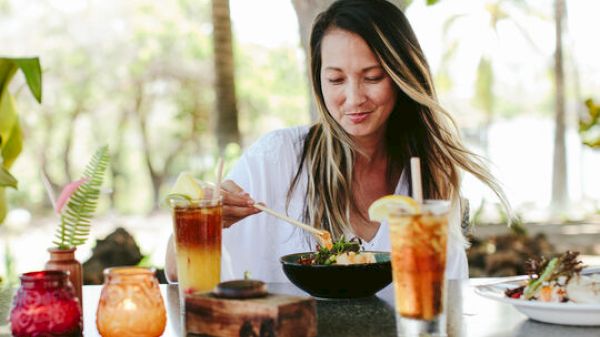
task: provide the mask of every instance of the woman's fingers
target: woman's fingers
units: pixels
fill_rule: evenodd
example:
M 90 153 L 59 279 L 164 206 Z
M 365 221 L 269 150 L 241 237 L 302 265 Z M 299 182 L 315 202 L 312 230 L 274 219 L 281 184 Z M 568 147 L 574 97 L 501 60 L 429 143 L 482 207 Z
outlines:
M 240 187 L 234 182 L 230 180 L 225 180 L 222 185 L 222 189 L 223 201 L 224 205 L 246 206 L 250 206 L 254 204 L 254 200 Z
M 252 206 L 255 202 L 247 193 L 243 192 L 237 193 L 233 193 L 225 191 L 222 191 L 223 203 L 225 205 L 231 205 L 235 206 L 244 207 Z
M 227 180 L 222 183 L 223 209 L 223 219 L 224 227 L 228 227 L 246 217 L 260 212 L 261 211 L 253 207 L 255 201 L 241 187 L 231 180 Z
M 232 206 L 228 205 L 224 205 L 223 207 L 223 211 L 224 217 L 237 218 L 241 218 L 260 212 L 260 210 L 250 206 L 246 207 Z
M 226 228 L 246 217 L 260 212 L 261 211 L 251 206 L 244 207 L 224 205 L 223 208 L 223 223 L 225 228 Z
M 226 180 L 224 181 L 223 181 L 221 186 L 223 190 L 228 191 L 226 192 L 237 193 L 244 192 L 242 188 L 233 181 L 231 180 Z

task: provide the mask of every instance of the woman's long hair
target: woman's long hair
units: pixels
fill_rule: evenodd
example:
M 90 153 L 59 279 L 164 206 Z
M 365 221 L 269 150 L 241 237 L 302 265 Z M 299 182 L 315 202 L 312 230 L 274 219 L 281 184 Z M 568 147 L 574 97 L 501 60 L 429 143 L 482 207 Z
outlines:
M 397 102 L 387 121 L 385 140 L 388 158 L 388 174 L 395 171 L 408 170 L 410 157 L 421 157 L 423 196 L 427 199 L 449 199 L 456 203 L 459 199 L 460 169 L 469 172 L 492 189 L 510 214 L 509 204 L 500 186 L 479 157 L 466 149 L 460 138 L 458 129 L 451 116 L 438 102 L 428 64 L 409 22 L 399 9 L 386 0 L 339 0 L 315 19 L 310 39 L 310 73 L 312 88 L 320 118 L 310 129 L 305 141 L 299 167 L 288 193 L 288 205 L 293 191 L 298 185 L 303 168 L 307 174 L 305 220 L 315 227 L 329 230 L 335 238 L 350 230 L 350 208 L 356 206 L 352 196 L 353 166 L 356 150 L 350 137 L 327 111 L 321 87 L 321 44 L 324 36 L 329 30 L 337 28 L 357 34 L 367 43 L 382 67 L 395 84 L 398 94 Z

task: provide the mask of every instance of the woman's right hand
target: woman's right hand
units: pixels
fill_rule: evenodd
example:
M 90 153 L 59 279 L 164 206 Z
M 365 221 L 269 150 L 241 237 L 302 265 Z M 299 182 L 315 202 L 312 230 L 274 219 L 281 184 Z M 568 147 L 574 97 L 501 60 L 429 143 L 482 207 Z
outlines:
M 246 217 L 261 212 L 253 206 L 255 202 L 245 191 L 232 180 L 227 180 L 222 183 L 223 211 L 223 226 L 227 228 Z

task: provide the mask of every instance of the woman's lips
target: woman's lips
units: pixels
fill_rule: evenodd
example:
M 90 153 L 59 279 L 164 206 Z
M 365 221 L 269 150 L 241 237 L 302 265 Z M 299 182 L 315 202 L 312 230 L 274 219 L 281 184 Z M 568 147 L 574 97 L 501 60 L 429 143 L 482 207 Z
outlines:
M 348 118 L 350 119 L 352 123 L 357 124 L 358 124 L 362 122 L 367 119 L 370 114 L 369 112 L 366 112 L 362 113 L 355 113 L 347 114 Z

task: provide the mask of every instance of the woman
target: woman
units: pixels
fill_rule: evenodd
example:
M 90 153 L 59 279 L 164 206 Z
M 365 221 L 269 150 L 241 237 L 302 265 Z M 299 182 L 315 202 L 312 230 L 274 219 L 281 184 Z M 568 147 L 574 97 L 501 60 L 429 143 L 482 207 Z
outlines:
M 223 245 L 225 253 L 222 278 L 241 278 L 245 271 L 250 271 L 253 277 L 272 282 L 286 282 L 278 258 L 286 254 L 314 250 L 316 242 L 306 234 L 290 225 L 267 214 L 260 214 L 252 205 L 257 201 L 315 227 L 329 230 L 334 237 L 359 237 L 367 250 L 390 250 L 387 224 L 368 221 L 367 209 L 373 201 L 387 194 L 410 195 L 409 157 L 418 156 L 421 160 L 424 198 L 429 199 L 447 199 L 453 201 L 448 248 L 447 274 L 448 278 L 466 278 L 468 273 L 464 239 L 460 231 L 459 211 L 460 179 L 461 169 L 473 174 L 492 189 L 504 204 L 508 205 L 500 187 L 480 161 L 463 146 L 451 117 L 438 103 L 428 65 L 414 33 L 402 12 L 386 0 L 339 0 L 316 18 L 310 38 L 310 70 L 312 86 L 319 114 L 318 122 L 309 127 L 299 127 L 275 131 L 265 136 L 245 152 L 224 183 L 224 220 Z M 174 268 L 168 266 L 167 272 L 174 276 Z

